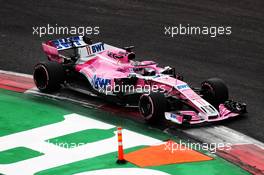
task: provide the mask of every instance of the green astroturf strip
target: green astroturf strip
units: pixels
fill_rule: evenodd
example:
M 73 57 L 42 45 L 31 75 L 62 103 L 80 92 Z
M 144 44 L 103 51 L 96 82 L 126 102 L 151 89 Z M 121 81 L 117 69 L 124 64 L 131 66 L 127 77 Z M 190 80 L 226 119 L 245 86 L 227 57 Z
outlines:
M 115 128 L 107 130 L 97 129 L 90 129 L 77 132 L 54 138 L 47 140 L 47 142 L 52 143 L 58 146 L 66 148 L 70 148 L 75 147 L 79 145 L 82 145 L 93 142 L 109 138 L 114 137 L 114 131 L 117 129 Z
M 161 140 L 167 140 L 169 136 L 161 132 L 157 129 L 149 129 L 145 124 L 141 124 L 128 119 L 124 116 L 121 117 L 116 114 L 95 109 L 82 107 L 81 105 L 74 104 L 70 102 L 66 102 L 62 101 L 54 100 L 47 98 L 33 96 L 14 92 L 2 89 L 0 89 L 0 137 L 10 134 L 31 129 L 38 127 L 55 123 L 59 122 L 64 120 L 64 115 L 75 113 L 104 122 L 112 124 L 117 126 L 121 126 L 126 129 L 134 131 L 138 131 L 142 134 L 149 136 L 154 137 Z
M 43 155 L 42 153 L 38 152 L 28 148 L 22 147 L 19 147 L 15 148 L 3 151 L 0 152 L 0 164 L 8 164 L 13 163 L 24 160 L 32 158 Z
M 78 105 L 69 102 L 65 103 L 64 101 L 53 100 L 48 98 L 38 97 L 14 92 L 2 89 L 0 89 L 0 137 L 3 136 L 19 132 L 24 131 L 43 126 L 59 122 L 64 120 L 64 115 L 75 113 L 86 116 L 92 118 L 97 119 L 97 116 L 104 116 L 109 121 L 113 117 L 113 121 L 117 121 L 121 119 L 119 117 L 115 117 L 111 114 L 89 108 L 84 108 Z
M 58 108 L 55 106 L 49 104 L 41 103 L 41 101 L 35 101 L 30 99 L 25 95 L 18 93 L 13 92 L 0 89 L 0 136 L 2 136 L 14 133 L 21 131 L 27 130 L 45 125 L 51 124 L 57 122 L 64 120 L 63 115 L 68 113 L 66 110 Z

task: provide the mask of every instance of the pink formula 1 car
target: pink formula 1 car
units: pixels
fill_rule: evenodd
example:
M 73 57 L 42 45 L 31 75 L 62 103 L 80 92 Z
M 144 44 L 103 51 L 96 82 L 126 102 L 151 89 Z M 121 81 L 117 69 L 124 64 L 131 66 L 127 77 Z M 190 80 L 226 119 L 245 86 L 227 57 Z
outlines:
M 221 79 L 215 78 L 209 79 L 201 83 L 201 88 L 192 88 L 185 82 L 181 76 L 177 76 L 174 68 L 168 67 L 160 68 L 154 61 L 135 61 L 135 53 L 132 51 L 133 47 L 118 48 L 102 42 L 94 43 L 86 36 L 76 36 L 67 38 L 49 41 L 42 44 L 43 49 L 49 61 L 37 64 L 34 69 L 34 80 L 38 89 L 43 92 L 50 92 L 58 90 L 62 87 L 72 89 L 86 94 L 104 98 L 105 99 L 123 105 L 138 105 L 141 116 L 147 121 L 151 123 L 157 122 L 164 118 L 178 124 L 195 124 L 205 122 L 218 121 L 237 116 L 246 112 L 246 104 L 228 100 L 228 91 L 227 87 Z

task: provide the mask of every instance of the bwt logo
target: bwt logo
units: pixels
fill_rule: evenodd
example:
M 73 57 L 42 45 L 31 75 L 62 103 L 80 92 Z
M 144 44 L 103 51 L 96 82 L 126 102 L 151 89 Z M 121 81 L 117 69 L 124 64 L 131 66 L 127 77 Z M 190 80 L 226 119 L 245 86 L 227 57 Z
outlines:
M 100 52 L 104 50 L 105 50 L 104 45 L 104 43 L 99 43 L 101 44 L 96 44 L 91 46 L 92 52 L 95 53 Z
M 95 75 L 92 80 L 92 83 L 95 88 L 97 89 L 101 88 L 99 89 L 104 89 L 108 86 L 106 85 L 110 85 L 111 81 L 112 80 L 108 79 L 100 78 Z

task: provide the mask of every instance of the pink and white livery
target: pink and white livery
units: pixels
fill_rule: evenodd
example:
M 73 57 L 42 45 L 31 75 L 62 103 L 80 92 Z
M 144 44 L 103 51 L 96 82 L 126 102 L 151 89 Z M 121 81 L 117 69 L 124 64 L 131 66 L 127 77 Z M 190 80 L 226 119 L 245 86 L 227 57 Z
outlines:
M 237 116 L 246 112 L 246 104 L 228 100 L 228 89 L 222 80 L 217 78 L 212 78 L 202 82 L 201 88 L 192 88 L 184 81 L 182 77 L 175 74 L 175 69 L 168 66 L 163 68 L 157 66 L 157 63 L 150 61 L 135 61 L 135 53 L 132 51 L 133 47 L 118 48 L 102 42 L 93 43 L 87 36 L 78 36 L 48 41 L 42 44 L 43 49 L 49 61 L 36 64 L 34 71 L 34 81 L 39 90 L 43 92 L 50 92 L 58 90 L 62 87 L 72 89 L 90 95 L 101 97 L 105 100 L 111 101 L 121 105 L 133 105 L 137 104 L 141 115 L 146 121 L 152 123 L 157 122 L 164 118 L 178 124 L 196 124 L 204 122 L 209 122 L 218 121 Z

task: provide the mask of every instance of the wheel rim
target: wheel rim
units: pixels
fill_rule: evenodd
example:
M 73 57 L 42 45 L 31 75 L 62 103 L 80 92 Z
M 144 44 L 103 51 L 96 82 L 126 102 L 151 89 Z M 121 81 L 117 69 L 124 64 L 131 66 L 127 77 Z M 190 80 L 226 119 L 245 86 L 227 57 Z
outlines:
M 205 98 L 211 99 L 212 98 L 215 96 L 215 93 L 213 88 L 210 84 L 206 83 L 205 82 L 202 86 L 203 96 L 204 94 Z
M 44 89 L 48 86 L 48 82 L 49 78 L 48 73 L 46 69 L 43 65 L 37 65 L 34 72 L 34 81 L 36 85 L 39 89 Z
M 153 113 L 153 103 L 150 97 L 146 95 L 142 95 L 141 99 L 140 97 L 139 107 L 141 115 L 146 119 L 150 119 L 152 117 Z

